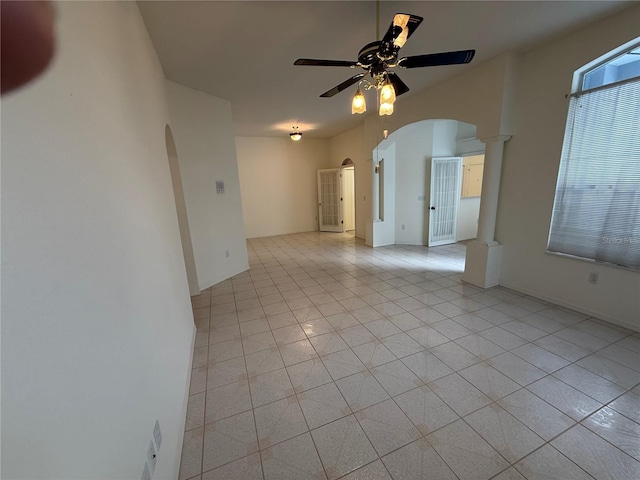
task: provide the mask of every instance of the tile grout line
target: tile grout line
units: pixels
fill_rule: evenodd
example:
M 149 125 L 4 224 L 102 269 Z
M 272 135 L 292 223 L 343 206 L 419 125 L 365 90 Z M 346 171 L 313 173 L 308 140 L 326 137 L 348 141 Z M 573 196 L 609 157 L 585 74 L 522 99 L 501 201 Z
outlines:
M 520 384 L 518 382 L 514 382 L 521 388 L 517 388 L 519 389 L 510 393 L 514 393 L 523 389 L 530 393 L 535 394 L 526 388 L 529 385 L 545 378 L 549 376 L 552 376 L 553 374 L 561 369 L 575 364 L 580 360 L 585 357 L 596 353 L 597 352 L 615 344 L 616 344 L 630 336 L 634 336 L 635 339 L 635 337 L 633 333 L 627 333 L 626 335 L 619 339 L 612 342 L 610 340 L 599 337 L 598 336 L 587 333 L 587 335 L 590 335 L 603 341 L 607 341 L 607 345 L 603 346 L 599 350 L 593 351 L 590 350 L 588 354 L 573 361 L 567 360 L 569 359 L 564 359 L 565 361 L 569 361 L 570 363 L 559 369 L 553 370 L 555 371 L 549 372 L 545 371 L 546 375 L 538 379 L 533 382 L 531 382 L 524 386 Z M 521 346 L 528 345 L 533 345 L 546 351 L 547 351 L 544 347 L 540 347 L 534 343 L 535 341 L 552 335 L 559 331 L 563 330 L 567 328 L 571 328 L 575 327 L 581 323 L 588 320 L 592 319 L 592 317 L 588 317 L 568 325 L 562 322 L 563 328 L 554 332 L 549 332 L 545 331 L 546 335 L 541 336 L 537 339 L 529 341 L 530 340 L 524 339 L 527 342 Z M 280 296 L 281 295 L 286 291 L 284 290 L 280 290 L 279 285 L 272 281 L 276 278 L 283 278 L 287 276 L 296 284 L 298 289 L 302 289 L 306 288 L 304 287 L 298 283 L 303 281 L 301 280 L 295 280 L 293 276 L 289 273 L 286 273 L 286 275 L 279 276 L 277 277 L 271 277 L 269 273 L 268 272 L 268 268 L 263 265 L 261 261 L 260 264 L 264 269 L 266 274 L 270 276 L 272 284 L 271 286 L 276 288 L 279 292 Z M 377 367 L 370 367 L 366 365 L 364 365 L 365 370 L 363 370 L 367 372 L 371 375 L 373 375 L 372 371 L 371 370 L 380 366 L 385 365 L 388 363 L 394 362 L 398 359 L 406 368 L 406 366 L 402 360 L 402 359 L 406 357 L 406 355 L 398 358 L 396 355 L 393 355 L 397 358 L 390 362 L 386 362 L 385 364 L 377 365 L 375 366 Z M 207 348 L 208 346 L 207 353 L 207 377 L 205 380 L 205 392 L 205 414 L 206 412 L 206 393 L 208 390 L 208 377 L 209 357 L 209 351 L 210 353 L 211 344 L 209 344 L 209 339 L 208 337 Z M 542 310 L 545 310 L 549 308 L 554 308 L 553 304 L 546 304 L 547 306 L 543 309 L 533 311 L 528 309 L 524 309 L 529 311 L 528 312 L 525 316 L 524 316 L 510 321 L 521 321 L 520 318 L 524 318 L 523 317 L 532 315 Z M 622 387 L 625 391 L 607 403 L 601 404 L 604 406 L 602 408 L 609 405 L 610 404 L 618 398 L 623 395 L 637 387 L 637 384 L 636 387 L 626 388 L 628 387 Z M 482 330 L 471 330 L 471 332 L 469 335 L 465 335 L 462 337 L 456 338 L 454 339 L 448 338 L 449 342 L 446 343 L 448 343 L 452 342 L 457 343 L 457 340 L 459 340 L 468 336 L 475 335 L 479 334 Z M 288 366 L 284 363 L 284 368 L 287 374 L 287 378 L 288 378 L 290 383 L 293 385 L 288 368 L 289 367 L 297 364 L 301 362 L 297 362 L 294 364 L 292 364 Z M 480 363 L 484 363 L 488 360 L 494 356 L 498 356 L 494 354 L 492 357 L 484 358 L 477 356 L 471 352 L 469 353 L 481 361 L 480 362 Z M 581 424 L 581 422 L 588 418 L 596 412 L 592 412 L 592 413 L 582 419 L 582 420 L 575 422 L 572 417 L 572 421 L 574 421 L 574 425 L 573 425 L 566 430 L 568 430 L 573 427 L 577 424 Z M 334 297 L 335 301 L 339 304 L 340 304 L 346 313 L 351 314 L 349 313 L 353 310 L 350 310 L 341 303 L 341 301 Z M 511 304 L 516 305 L 511 302 L 519 298 L 532 298 L 530 297 L 525 296 L 521 296 L 515 298 L 510 301 L 503 301 L 499 303 Z M 288 342 L 290 343 L 282 344 L 277 344 L 276 347 L 278 350 L 281 359 L 283 360 L 280 351 L 280 347 L 285 346 L 283 345 L 288 345 L 296 342 Z M 348 327 L 339 329 L 335 329 L 335 326 L 333 332 L 337 333 L 340 338 L 342 338 L 341 332 L 345 330 L 345 329 L 350 327 Z M 349 351 L 353 352 L 353 348 L 354 348 L 360 345 L 360 344 L 352 346 L 347 344 L 347 348 L 338 351 L 345 351 L 349 350 Z M 584 394 L 584 393 L 572 386 L 567 384 L 560 379 L 556 377 L 553 378 L 563 383 L 569 387 L 576 390 L 577 391 Z M 420 344 L 421 348 L 420 352 L 426 352 L 430 353 L 429 350 L 431 349 L 424 347 L 426 346 Z M 311 345 L 312 347 L 318 356 L 317 358 L 322 362 L 322 358 L 317 351 L 317 349 L 312 343 Z M 287 326 L 283 327 L 275 328 L 277 329 L 272 328 L 270 323 L 268 323 L 269 327 L 269 331 L 273 334 L 273 330 L 277 330 L 280 328 L 286 328 Z M 548 443 L 549 443 L 554 440 L 558 436 L 567 431 L 565 430 L 552 439 L 551 439 L 547 442 L 544 443 L 540 448 Z M 505 351 L 499 354 L 498 355 L 502 354 L 503 353 L 510 352 L 520 347 L 518 346 L 519 347 L 514 347 L 510 349 L 504 349 Z M 306 419 L 303 414 L 303 417 L 307 427 L 307 433 L 311 432 L 311 430 Z M 463 369 L 453 369 L 454 371 L 446 376 L 440 378 L 446 378 L 444 377 L 454 374 L 452 373 L 457 373 L 465 368 L 461 368 Z M 394 400 L 394 404 L 402 411 L 402 410 L 397 403 L 397 402 L 393 396 L 389 395 L 389 399 L 390 398 Z M 422 328 L 422 326 L 424 326 L 432 328 L 430 324 L 426 324 L 422 321 L 418 319 L 423 325 L 420 327 L 415 327 L 418 328 Z M 287 272 L 287 267 L 285 266 L 286 264 L 279 263 L 280 267 L 280 268 L 284 269 L 285 272 Z M 305 266 L 294 267 L 297 269 L 297 268 L 301 268 L 303 271 L 310 268 L 308 264 L 305 268 Z M 455 315 L 451 317 L 448 317 L 448 315 L 444 315 L 447 317 L 445 320 L 453 320 L 455 323 Z M 487 329 L 497 327 L 501 327 L 502 323 L 500 324 L 492 324 L 492 326 L 487 328 Z M 611 381 L 603 377 L 600 377 L 600 375 L 593 373 L 595 372 L 589 372 L 603 379 L 615 384 L 615 382 L 611 382 Z M 374 334 L 374 338 L 376 338 L 375 342 L 379 342 L 383 344 L 384 345 L 381 340 L 383 339 L 379 338 Z M 331 267 L 330 269 L 322 269 L 322 271 L 338 269 L 340 268 L 336 265 L 335 267 Z M 460 294 L 461 296 L 457 298 L 462 299 L 467 298 L 471 295 L 468 295 Z M 293 324 L 288 326 L 292 326 L 296 325 L 300 328 L 301 323 L 296 317 L 297 324 Z M 306 332 L 304 332 L 305 336 L 304 341 L 309 341 L 311 337 L 310 338 Z M 380 273 L 376 274 L 374 274 L 360 275 L 363 277 L 368 276 L 383 275 Z M 442 289 L 434 290 L 436 291 L 443 290 L 451 288 L 456 285 L 452 285 L 454 286 L 446 287 L 445 285 Z M 406 334 L 408 332 L 415 329 L 411 329 L 405 330 L 400 329 L 402 333 Z M 393 323 L 390 319 L 390 317 L 385 315 L 382 319 L 389 321 Z M 538 368 L 533 364 L 526 360 L 518 356 L 522 360 L 527 363 L 531 364 L 534 367 Z M 470 314 L 473 315 L 475 310 L 471 311 L 468 311 L 462 315 Z M 363 325 L 366 329 L 366 323 L 370 323 L 365 321 L 364 325 L 361 321 L 358 321 L 359 325 Z M 243 357 L 247 358 L 246 357 L 244 353 L 244 344 L 241 340 L 241 343 L 243 351 Z M 337 388 L 336 381 L 332 376 L 332 381 L 333 385 Z M 252 286 L 256 291 L 257 289 L 255 286 L 255 281 L 251 280 Z M 473 387 L 477 389 L 477 387 L 476 387 L 463 377 L 460 378 L 462 378 Z M 343 399 L 346 402 L 344 395 L 340 390 L 338 387 L 338 390 L 340 393 Z M 400 307 L 402 309 L 407 313 L 411 314 L 411 311 L 408 311 L 406 308 Z M 255 414 L 254 416 L 254 426 L 256 429 L 256 433 L 257 431 L 257 427 L 255 419 Z M 326 291 L 329 295 L 334 296 L 331 294 L 336 292 L 334 291 Z M 319 459 L 319 452 L 317 448 L 314 441 L 314 446 L 318 455 Z M 623 451 L 619 448 L 612 444 L 610 444 L 622 452 L 626 454 L 627 453 Z M 356 293 L 355 297 L 347 297 L 350 298 L 361 298 Z M 212 302 L 210 302 L 209 308 L 211 312 L 212 308 Z M 411 297 L 413 296 L 409 295 L 401 298 L 413 298 Z M 297 394 L 294 389 L 294 391 L 293 395 L 296 396 L 296 402 L 297 400 Z M 266 316 L 262 318 L 268 322 L 268 317 L 265 315 Z M 362 286 L 369 285 L 369 283 L 362 283 L 361 281 Z M 489 405 L 493 403 L 497 403 L 497 400 L 492 400 L 492 401 Z M 236 311 L 236 318 L 237 316 L 237 305 L 233 304 L 236 308 L 235 313 Z M 483 306 L 482 309 L 486 308 L 490 308 L 492 306 Z M 291 312 L 291 308 L 287 301 L 287 306 L 289 307 L 289 311 Z M 390 301 L 397 305 L 394 300 L 389 299 L 389 302 Z M 620 348 L 624 348 L 626 350 L 625 346 L 620 344 Z M 355 414 L 354 413 L 350 406 L 351 415 Z M 213 288 L 210 292 L 210 295 L 213 296 Z M 254 262 L 251 266 L 252 268 L 256 266 Z M 209 321 L 211 322 L 211 317 L 213 313 L 210 313 L 210 317 Z M 439 398 L 440 398 L 436 392 L 432 392 Z M 255 409 L 252 404 L 252 412 L 256 410 Z M 473 429 L 466 421 L 464 423 L 468 425 L 469 427 Z M 549 404 L 543 399 L 540 400 L 546 403 L 544 404 Z M 351 277 L 357 280 L 358 277 L 354 276 Z M 456 300 L 458 299 L 451 298 L 449 301 Z M 603 402 L 601 402 L 596 399 L 593 400 L 597 401 L 599 404 Z M 593 432 L 594 433 L 600 438 L 602 438 L 597 433 Z M 381 291 L 377 291 L 380 293 L 388 290 L 383 290 Z M 463 347 L 464 346 L 459 345 L 459 346 L 468 351 L 468 350 Z M 510 413 L 512 412 L 506 412 L 510 415 L 512 416 L 514 415 Z M 525 426 L 529 431 L 530 429 L 526 424 Z M 420 431 L 421 438 L 425 438 L 424 437 Z M 317 284 L 321 287 L 325 284 Z M 491 341 L 487 339 L 488 343 L 493 343 Z M 382 389 L 386 391 L 386 387 L 382 387 Z M 365 435 L 368 439 L 368 436 L 365 430 Z M 481 438 L 485 438 L 477 432 L 475 432 L 479 434 Z M 459 417 L 459 419 L 463 419 L 464 421 L 464 417 Z M 530 452 L 526 455 L 529 455 L 534 452 Z M 552 405 L 550 406 L 555 409 L 555 408 L 557 408 Z M 411 423 L 415 428 L 415 423 L 414 425 L 412 421 Z M 378 454 L 378 459 L 382 458 Z M 257 281 L 261 281 L 265 279 L 260 279 L 262 280 L 255 280 Z M 344 287 L 345 289 L 349 289 L 349 287 Z M 441 303 L 447 302 L 449 302 L 445 300 Z M 583 348 L 585 348 L 578 345 L 577 344 L 578 347 Z M 609 443 L 606 439 L 602 439 L 604 440 L 608 443 Z M 634 353 L 632 350 L 628 350 L 629 351 L 633 353 Z M 382 402 L 377 402 L 379 403 L 373 404 L 376 405 Z M 474 412 L 470 412 L 470 413 L 466 415 L 469 415 Z M 398 448 L 400 448 L 406 446 L 407 445 L 403 445 L 403 446 Z M 319 318 L 323 318 L 327 318 L 323 316 Z M 246 368 L 246 360 L 245 362 L 245 370 Z M 617 362 L 610 360 L 611 361 L 615 363 L 617 363 Z M 421 382 L 425 385 L 428 385 L 423 382 Z M 396 298 L 396 300 L 401 300 L 398 298 Z M 605 328 L 607 326 L 601 325 Z M 501 345 L 497 345 L 501 348 L 505 348 L 499 346 Z M 511 377 L 505 376 L 509 379 Z M 485 406 L 481 407 L 479 408 L 485 408 Z M 236 302 L 235 298 L 234 297 L 234 302 Z M 628 368 L 624 365 L 621 366 Z M 309 276 L 309 275 L 305 273 L 305 275 Z M 423 280 L 423 282 L 425 281 L 429 281 L 427 280 Z M 285 301 L 286 303 L 286 299 L 282 299 Z M 238 324 L 241 323 L 238 320 Z M 521 322 L 525 324 L 527 323 L 525 322 Z M 416 386 L 416 388 L 421 388 L 417 386 Z M 386 399 L 382 401 L 386 401 L 388 399 Z M 439 429 L 437 429 L 433 431 L 437 431 Z M 490 368 L 494 368 L 492 367 L 491 367 L 489 363 Z M 479 363 L 475 363 L 474 365 L 475 365 Z M 618 365 L 622 365 L 620 364 L 618 362 Z M 339 420 L 338 418 L 337 420 L 333 420 L 335 421 Z M 447 278 L 445 277 L 440 277 L 443 278 Z M 435 323 L 439 323 L 437 322 L 432 322 Z M 504 323 L 508 323 L 509 322 L 504 322 Z M 443 427 L 439 427 L 439 428 L 443 428 L 444 426 Z M 377 282 L 373 282 L 371 283 L 375 283 Z M 317 308 L 317 306 L 313 308 Z M 512 334 L 514 333 L 508 332 Z M 445 361 L 445 365 L 447 365 L 446 363 Z M 500 455 L 498 451 L 497 453 Z M 355 267 L 355 264 L 351 264 L 354 265 Z M 305 298 L 308 298 L 308 294 L 307 297 Z M 549 352 L 552 353 L 553 355 L 553 352 Z M 375 376 L 372 377 L 376 378 Z M 520 461 L 521 459 L 517 460 Z M 598 323 L 597 320 L 596 323 Z M 408 370 L 411 371 L 411 369 Z M 587 371 L 589 371 L 588 368 Z M 414 389 L 409 390 L 410 391 Z M 446 401 L 445 404 L 447 404 Z M 476 411 L 480 409 L 475 410 Z M 261 451 L 261 449 L 258 450 Z M 456 275 L 451 275 L 454 276 Z M 396 277 L 399 278 L 401 277 Z M 395 288 L 397 287 L 392 287 Z M 552 320 L 554 319 L 549 319 Z M 556 321 L 558 320 L 553 320 Z M 488 322 L 491 323 L 493 322 Z M 352 325 L 355 326 L 357 325 Z M 387 337 L 382 337 L 385 338 Z M 370 342 L 365 342 L 368 343 Z M 431 347 L 434 348 L 436 347 Z M 436 357 L 437 359 L 437 354 Z M 388 390 L 387 393 L 388 395 Z M 407 392 L 402 392 L 405 393 Z M 397 394 L 396 397 L 398 396 Z M 274 402 L 269 402 L 272 403 Z M 368 408 L 370 407 L 365 407 Z M 340 417 L 343 418 L 345 417 Z M 205 424 L 206 426 L 206 421 Z M 316 427 L 319 428 L 321 427 Z M 429 432 L 432 433 L 434 432 Z M 393 452 L 388 452 L 391 453 Z M 203 461 L 204 463 L 204 458 Z M 264 470 L 263 473 L 264 475 Z

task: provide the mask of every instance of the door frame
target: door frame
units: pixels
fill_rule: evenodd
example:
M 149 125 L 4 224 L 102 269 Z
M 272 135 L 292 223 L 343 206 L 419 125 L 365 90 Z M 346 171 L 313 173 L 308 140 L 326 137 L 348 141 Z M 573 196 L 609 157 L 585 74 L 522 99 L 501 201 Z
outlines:
M 456 243 L 458 210 L 460 201 L 462 174 L 462 157 L 433 157 L 431 160 L 430 185 L 430 191 L 429 208 L 428 212 L 429 216 L 428 221 L 429 228 L 427 242 L 427 246 L 431 247 L 434 246 Z M 453 226 L 452 239 L 432 241 L 433 230 L 433 218 L 432 211 L 439 207 L 435 205 L 434 196 L 434 182 L 435 178 L 434 173 L 434 166 L 437 161 L 453 161 L 456 160 L 457 166 L 456 170 L 457 174 L 453 207 Z
M 343 175 L 342 172 L 342 168 L 338 168 L 326 169 L 321 169 L 317 170 L 317 187 L 318 209 L 318 229 L 322 232 L 344 232 L 343 211 L 342 182 Z M 321 184 L 321 174 L 330 172 L 338 174 L 338 179 L 336 183 L 338 191 L 337 192 L 338 212 L 337 225 L 326 225 L 322 223 L 323 215 L 323 204 Z
M 347 231 L 346 225 L 344 222 L 346 206 L 347 201 L 343 200 L 341 203 L 342 211 L 342 218 L 343 232 L 348 231 L 356 231 L 356 197 L 357 199 L 356 193 L 355 166 L 352 162 L 351 164 L 344 165 L 341 167 L 343 171 L 342 174 L 341 183 L 342 181 L 342 187 L 341 194 L 343 199 L 347 198 L 345 193 L 346 191 L 345 185 L 346 175 L 344 174 L 344 170 L 348 169 L 353 171 L 352 199 L 350 199 L 353 207 L 353 229 Z

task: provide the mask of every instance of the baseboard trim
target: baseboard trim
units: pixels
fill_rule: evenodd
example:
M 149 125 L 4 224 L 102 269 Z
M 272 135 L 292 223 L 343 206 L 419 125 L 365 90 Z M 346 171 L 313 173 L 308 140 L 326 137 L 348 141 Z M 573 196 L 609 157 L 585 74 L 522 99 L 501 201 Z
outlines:
M 178 456 L 177 469 L 173 478 L 178 478 L 181 462 L 181 458 L 182 454 L 187 417 L 187 411 L 190 391 L 191 377 L 197 330 L 197 329 L 194 323 L 193 327 L 192 340 L 189 359 L 189 368 L 183 402 L 182 413 L 182 419 L 180 425 L 180 432 Z
M 640 326 L 631 324 L 612 317 L 601 312 L 590 310 L 555 297 L 541 294 L 537 292 L 522 288 L 518 286 L 500 281 L 500 285 L 511 290 L 528 295 L 535 298 L 564 307 L 595 318 L 636 332 L 640 332 Z
M 223 282 L 233 277 L 234 276 L 247 271 L 249 270 L 249 266 L 248 263 L 244 265 L 239 269 L 233 270 L 226 274 L 224 275 L 229 275 L 223 278 L 215 280 L 212 284 L 205 287 L 200 287 L 201 291 L 203 291 L 218 284 Z

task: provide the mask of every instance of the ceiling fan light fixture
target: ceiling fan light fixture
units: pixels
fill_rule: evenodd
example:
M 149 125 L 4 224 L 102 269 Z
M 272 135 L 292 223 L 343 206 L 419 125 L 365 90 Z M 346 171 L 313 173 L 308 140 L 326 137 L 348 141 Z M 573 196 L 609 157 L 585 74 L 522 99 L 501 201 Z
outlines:
M 302 133 L 300 132 L 299 131 L 297 126 L 293 127 L 293 130 L 289 135 L 292 141 L 296 142 L 300 141 L 302 137 Z
M 396 99 L 396 95 L 395 90 L 393 86 L 387 78 L 387 80 L 382 87 L 380 91 L 380 104 L 386 103 L 393 104 Z
M 448 65 L 456 65 L 469 63 L 473 58 L 475 50 L 454 51 L 411 56 L 398 58 L 399 51 L 423 21 L 422 17 L 415 15 L 403 13 L 397 13 L 394 17 L 390 27 L 381 39 L 367 44 L 359 51 L 357 61 L 332 60 L 301 58 L 295 61 L 293 65 L 336 67 L 360 67 L 370 75 L 372 82 L 363 78 L 367 73 L 359 73 L 346 80 L 319 96 L 325 98 L 331 97 L 358 83 L 358 89 L 352 101 L 352 114 L 362 113 L 366 111 L 365 101 L 360 88 L 362 84 L 366 90 L 375 89 L 380 116 L 393 114 L 393 105 L 397 96 L 407 93 L 409 88 L 392 69 L 398 67 L 409 69 Z M 376 31 L 376 37 L 380 37 Z
M 392 103 L 381 103 L 380 106 L 379 112 L 379 116 L 390 115 L 394 114 L 393 113 L 394 108 Z
M 399 48 L 403 47 L 407 40 L 409 33 L 407 25 L 412 15 L 404 14 L 396 14 L 393 21 L 393 25 L 402 29 L 401 33 L 394 39 L 394 45 Z
M 352 114 L 361 114 L 366 112 L 366 103 L 365 98 L 358 85 L 357 91 L 353 98 L 352 103 Z

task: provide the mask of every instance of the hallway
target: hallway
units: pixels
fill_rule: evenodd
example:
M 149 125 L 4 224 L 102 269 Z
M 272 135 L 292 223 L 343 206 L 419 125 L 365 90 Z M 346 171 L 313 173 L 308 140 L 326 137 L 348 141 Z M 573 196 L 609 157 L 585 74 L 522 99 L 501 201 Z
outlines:
M 371 249 L 352 235 L 314 232 L 248 240 L 250 270 L 192 297 L 197 332 L 180 480 L 249 479 L 439 479 L 640 478 L 640 334 L 499 287 L 485 291 L 459 282 L 464 269 L 465 245 L 459 244 L 431 248 L 401 245 Z

